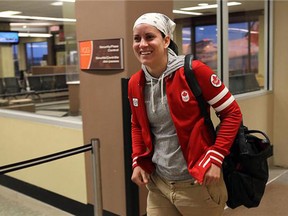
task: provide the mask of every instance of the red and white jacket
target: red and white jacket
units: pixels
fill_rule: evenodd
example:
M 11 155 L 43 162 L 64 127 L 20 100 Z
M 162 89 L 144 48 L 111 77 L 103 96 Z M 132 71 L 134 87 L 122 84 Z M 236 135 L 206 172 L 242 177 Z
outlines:
M 184 71 L 184 67 L 182 67 L 169 76 L 165 77 L 167 99 L 172 120 L 175 126 L 180 145 L 185 159 L 186 160 L 189 173 L 199 182 L 203 182 L 204 176 L 206 172 L 210 167 L 212 163 L 221 167 L 224 157 L 229 154 L 229 150 L 237 133 L 240 124 L 242 120 L 242 115 L 239 107 L 233 96 L 221 81 L 208 66 L 197 60 L 193 60 L 192 67 L 202 91 L 203 96 L 207 102 L 207 109 L 210 113 L 210 105 L 219 114 L 221 123 L 215 141 L 213 141 L 201 115 L 198 103 L 186 81 Z M 130 78 L 129 82 L 128 93 L 132 115 L 132 150 L 133 168 L 139 166 L 147 172 L 152 173 L 155 167 L 152 161 L 153 149 L 152 139 L 145 104 L 144 97 L 145 77 L 144 72 L 140 70 Z

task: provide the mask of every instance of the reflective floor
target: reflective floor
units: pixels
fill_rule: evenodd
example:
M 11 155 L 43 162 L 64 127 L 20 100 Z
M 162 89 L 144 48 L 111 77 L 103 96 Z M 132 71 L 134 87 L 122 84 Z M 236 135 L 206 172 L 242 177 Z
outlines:
M 0 215 L 3 216 L 67 216 L 72 215 L 67 213 L 46 204 L 14 191 L 2 186 L 0 186 Z
M 270 176 L 268 184 L 263 198 L 259 207 L 255 208 L 248 209 L 244 207 L 239 207 L 233 210 L 228 208 L 225 211 L 224 216 L 288 216 L 288 169 L 279 168 L 275 167 L 270 169 Z M 0 216 L 68 216 L 72 214 L 67 213 L 34 199 L 1 186 L 0 187 Z
M 242 206 L 235 209 L 226 209 L 224 216 L 288 216 L 288 169 L 279 168 L 275 167 L 270 170 L 269 180 L 266 187 L 265 192 L 260 204 L 257 208 L 252 208 L 248 209 Z

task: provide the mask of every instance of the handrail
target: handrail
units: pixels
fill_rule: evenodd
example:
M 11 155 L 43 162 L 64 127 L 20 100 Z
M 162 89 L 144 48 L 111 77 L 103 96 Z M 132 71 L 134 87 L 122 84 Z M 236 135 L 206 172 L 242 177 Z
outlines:
M 88 151 L 91 151 L 92 165 L 93 169 L 94 203 L 94 216 L 103 216 L 102 197 L 101 173 L 100 164 L 100 143 L 99 139 L 91 139 L 91 144 L 89 144 L 82 146 L 63 151 L 43 156 L 27 160 L 6 165 L 0 167 L 0 175 L 10 172 L 30 167 L 38 165 L 56 160 L 71 156 Z

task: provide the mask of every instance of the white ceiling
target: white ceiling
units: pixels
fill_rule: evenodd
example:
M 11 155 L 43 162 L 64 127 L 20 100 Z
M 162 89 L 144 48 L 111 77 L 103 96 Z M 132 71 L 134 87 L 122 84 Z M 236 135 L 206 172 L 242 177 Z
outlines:
M 44 17 L 63 18 L 63 11 L 62 6 L 54 6 L 50 4 L 58 0 L 51 1 L 53 0 L 33 0 L 29 1 L 21 0 L 0 0 L 0 12 L 5 11 L 21 11 L 21 16 L 37 16 Z M 22 32 L 33 32 L 44 33 L 48 32 L 48 26 L 57 25 L 62 24 L 62 22 L 50 21 L 45 21 L 26 19 L 18 19 L 4 18 L 0 17 L 0 22 L 5 23 L 23 23 L 28 24 L 24 30 L 22 26 L 11 26 L 11 30 Z M 30 27 L 29 23 L 33 23 L 34 25 Z M 63 3 L 66 4 L 74 4 L 72 3 Z M 75 18 L 73 17 L 66 17 L 69 18 Z
M 51 1 L 53 0 L 33 0 L 29 1 L 19 0 L 0 0 L 0 12 L 8 10 L 19 11 L 23 13 L 19 15 L 33 16 L 52 17 L 63 18 L 63 13 L 61 6 L 52 6 L 51 3 L 58 0 Z M 257 10 L 264 7 L 264 0 L 257 0 L 253 1 L 249 0 L 239 0 L 242 4 L 241 6 L 229 7 L 229 11 L 244 11 L 248 9 L 251 10 Z M 178 0 L 174 0 L 174 9 L 178 10 L 184 7 L 198 6 L 196 5 L 201 2 L 197 0 L 193 0 L 187 1 L 189 0 L 182 1 Z M 26 22 L 33 23 L 38 21 L 28 20 L 17 20 L 13 19 L 13 20 L 5 18 L 0 18 L 0 22 Z M 197 11 L 203 13 L 203 15 L 214 14 L 216 13 L 216 9 L 209 9 L 205 10 Z M 205 3 L 214 4 L 216 3 L 216 0 L 205 0 Z M 187 15 L 175 15 L 175 18 L 182 18 L 187 17 Z M 75 3 L 67 2 L 63 4 L 73 4 Z M 65 17 L 68 18 L 75 18 L 73 17 Z M 18 28 L 13 30 L 19 30 Z M 52 22 L 55 24 L 57 22 Z M 40 22 L 43 23 L 43 21 Z
M 21 15 L 33 16 L 54 17 L 62 17 L 62 7 L 60 6 L 55 6 L 49 5 L 52 3 L 56 1 L 46 0 L 34 0 L 30 1 L 18 0 L 0 0 L 0 12 L 3 11 L 10 10 L 17 11 L 21 11 L 22 13 Z M 1 21 L 8 20 L 2 18 Z

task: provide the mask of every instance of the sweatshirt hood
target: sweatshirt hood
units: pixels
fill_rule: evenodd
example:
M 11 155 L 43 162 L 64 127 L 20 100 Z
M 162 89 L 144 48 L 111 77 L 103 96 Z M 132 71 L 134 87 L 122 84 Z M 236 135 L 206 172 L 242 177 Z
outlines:
M 155 112 L 154 91 L 154 85 L 161 85 L 161 103 L 164 104 L 164 78 L 172 74 L 178 69 L 184 66 L 184 57 L 186 56 L 177 56 L 169 47 L 168 50 L 168 61 L 166 69 L 159 78 L 156 78 L 151 75 L 148 71 L 146 67 L 142 63 L 142 69 L 145 75 L 146 80 L 146 84 L 148 84 L 151 86 L 150 91 L 150 99 L 152 108 L 152 112 Z

